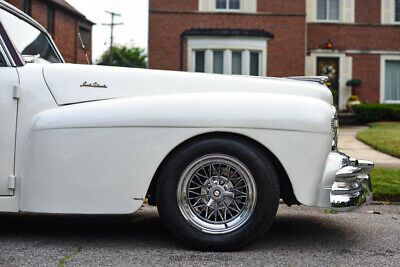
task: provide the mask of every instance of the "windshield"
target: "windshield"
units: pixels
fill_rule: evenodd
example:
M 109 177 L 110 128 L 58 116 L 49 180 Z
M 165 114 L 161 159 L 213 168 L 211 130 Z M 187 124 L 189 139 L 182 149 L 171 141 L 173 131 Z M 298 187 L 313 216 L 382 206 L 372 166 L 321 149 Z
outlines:
M 41 32 L 41 31 L 30 24 L 24 21 L 4 10 L 0 8 L 0 20 L 17 49 L 22 56 L 26 58 L 28 55 L 30 58 L 34 57 L 38 57 L 50 63 L 61 63 L 61 61 L 48 38 L 45 33 Z

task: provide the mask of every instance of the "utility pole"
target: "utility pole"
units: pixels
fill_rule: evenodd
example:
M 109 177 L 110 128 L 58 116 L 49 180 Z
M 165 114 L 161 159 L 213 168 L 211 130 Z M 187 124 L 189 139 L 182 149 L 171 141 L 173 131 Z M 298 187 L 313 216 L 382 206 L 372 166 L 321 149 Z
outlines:
M 116 13 L 108 11 L 104 11 L 107 13 L 111 15 L 111 23 L 104 23 L 101 25 L 106 26 L 110 26 L 111 30 L 110 41 L 109 61 L 109 65 L 112 65 L 113 59 L 113 34 L 114 26 L 123 25 L 123 23 L 114 23 L 114 17 L 117 16 L 121 16 L 121 14 Z

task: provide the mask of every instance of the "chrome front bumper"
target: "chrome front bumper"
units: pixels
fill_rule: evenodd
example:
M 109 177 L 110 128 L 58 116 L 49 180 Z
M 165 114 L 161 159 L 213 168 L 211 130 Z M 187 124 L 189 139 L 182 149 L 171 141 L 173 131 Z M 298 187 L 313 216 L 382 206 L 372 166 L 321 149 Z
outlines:
M 368 204 L 372 202 L 373 194 L 370 177 L 370 172 L 374 166 L 373 162 L 365 160 L 358 160 L 349 158 L 347 164 L 336 173 L 335 180 L 331 188 L 330 197 L 331 208 L 336 211 L 350 211 L 364 204 Z

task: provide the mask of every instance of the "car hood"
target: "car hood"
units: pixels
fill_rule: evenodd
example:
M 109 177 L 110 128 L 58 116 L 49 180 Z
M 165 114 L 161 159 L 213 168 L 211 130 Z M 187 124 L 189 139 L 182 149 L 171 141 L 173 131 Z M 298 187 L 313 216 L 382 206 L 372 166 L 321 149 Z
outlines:
M 267 93 L 296 95 L 317 98 L 332 105 L 332 95 L 328 88 L 315 82 L 308 82 L 277 78 L 236 76 L 182 72 L 126 68 L 90 65 L 63 64 L 48 64 L 43 67 L 44 78 L 58 105 L 63 105 L 108 99 L 133 97 L 150 95 L 211 92 L 224 92 L 228 93 L 239 92 L 263 92 Z

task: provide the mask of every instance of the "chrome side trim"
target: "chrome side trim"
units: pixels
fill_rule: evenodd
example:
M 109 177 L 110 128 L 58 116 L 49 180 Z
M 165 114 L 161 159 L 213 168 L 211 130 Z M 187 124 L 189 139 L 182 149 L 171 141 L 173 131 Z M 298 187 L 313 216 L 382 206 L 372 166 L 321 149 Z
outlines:
M 285 77 L 288 79 L 304 81 L 315 82 L 322 84 L 325 84 L 328 80 L 329 78 L 325 76 L 294 76 L 290 77 Z

